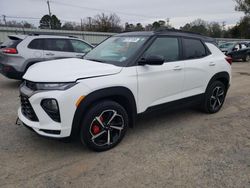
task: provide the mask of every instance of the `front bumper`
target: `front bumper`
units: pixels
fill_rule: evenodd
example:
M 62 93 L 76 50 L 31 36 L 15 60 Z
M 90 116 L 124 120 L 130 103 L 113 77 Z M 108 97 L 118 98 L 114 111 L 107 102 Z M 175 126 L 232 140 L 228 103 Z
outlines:
M 67 137 L 69 131 L 71 131 L 71 129 L 61 129 L 63 128 L 59 124 L 48 124 L 45 126 L 41 125 L 39 122 L 35 122 L 28 119 L 24 116 L 21 110 L 21 106 L 18 110 L 18 117 L 22 123 L 23 124 L 27 127 L 32 129 L 33 130 L 38 134 L 42 136 L 57 138 L 62 138 Z
M 22 123 L 32 129 L 38 134 L 42 136 L 50 137 L 55 138 L 65 138 L 71 136 L 71 130 L 75 112 L 77 108 L 76 103 L 82 93 L 79 94 L 79 91 L 84 91 L 83 84 L 78 84 L 73 87 L 67 90 L 59 91 L 48 91 L 34 92 L 33 91 L 31 95 L 27 95 L 27 92 L 23 93 L 22 88 L 27 86 L 21 86 L 20 91 L 22 95 L 28 96 L 28 100 L 34 111 L 39 121 L 32 120 L 25 115 L 22 111 L 22 106 L 18 110 L 18 117 Z M 58 103 L 61 119 L 60 123 L 53 120 L 44 110 L 41 105 L 41 101 L 44 99 L 51 99 L 51 98 L 55 99 Z

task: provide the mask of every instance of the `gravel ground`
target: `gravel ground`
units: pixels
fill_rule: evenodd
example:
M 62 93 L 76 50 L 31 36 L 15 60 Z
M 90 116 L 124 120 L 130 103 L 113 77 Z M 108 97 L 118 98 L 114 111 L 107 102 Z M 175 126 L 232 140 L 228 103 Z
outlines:
M 18 92 L 19 82 L 0 77 L 0 187 L 102 187 L 218 187 L 250 187 L 250 64 L 244 63 L 234 63 L 233 68 L 233 82 L 223 109 L 218 114 L 208 115 L 192 109 L 184 109 L 169 113 L 163 111 L 140 117 L 135 128 L 129 130 L 122 143 L 112 150 L 101 153 L 92 152 L 77 142 L 65 143 L 61 141 L 47 139 L 38 136 L 24 127 L 15 125 L 19 103 Z

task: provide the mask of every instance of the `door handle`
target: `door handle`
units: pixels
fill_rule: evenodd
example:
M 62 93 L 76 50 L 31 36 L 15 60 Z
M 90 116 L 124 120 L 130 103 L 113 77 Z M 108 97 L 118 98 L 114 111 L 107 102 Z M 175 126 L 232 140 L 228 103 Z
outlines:
M 180 66 L 175 66 L 173 70 L 177 71 L 182 70 L 182 67 Z
M 210 62 L 209 65 L 210 66 L 214 66 L 217 65 L 213 62 Z
M 54 56 L 56 54 L 50 53 L 46 53 L 47 56 Z

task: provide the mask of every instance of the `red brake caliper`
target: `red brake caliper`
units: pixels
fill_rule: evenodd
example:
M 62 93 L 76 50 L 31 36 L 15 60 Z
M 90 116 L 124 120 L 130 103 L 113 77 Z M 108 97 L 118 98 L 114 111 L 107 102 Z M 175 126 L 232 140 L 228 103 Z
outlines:
M 100 133 L 101 129 L 99 128 L 101 127 L 96 124 L 95 123 L 92 127 L 92 133 L 95 135 L 99 133 Z M 101 115 L 100 119 L 102 123 L 103 121 L 103 117 Z
M 100 127 L 97 125 L 93 125 L 92 128 L 92 133 L 95 135 L 99 133 L 100 133 Z

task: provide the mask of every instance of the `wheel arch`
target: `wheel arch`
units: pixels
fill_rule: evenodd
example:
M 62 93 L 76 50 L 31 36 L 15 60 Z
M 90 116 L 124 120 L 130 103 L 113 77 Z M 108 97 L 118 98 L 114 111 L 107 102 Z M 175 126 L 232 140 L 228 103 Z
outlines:
M 37 63 L 42 62 L 42 60 L 36 60 L 32 59 L 34 60 L 28 60 L 30 61 L 26 62 L 24 69 L 24 73 L 27 73 L 25 72 L 29 69 L 28 68 Z
M 218 72 L 220 73 L 216 73 L 210 80 L 207 86 L 206 91 L 206 93 L 208 89 L 211 84 L 215 81 L 221 81 L 225 86 L 227 91 L 230 85 L 229 84 L 230 80 L 230 76 L 228 72 Z
M 84 97 L 84 98 L 80 103 L 77 108 L 75 112 L 72 125 L 71 136 L 77 136 L 79 132 L 80 125 L 82 120 L 86 114 L 89 108 L 96 103 L 103 100 L 111 100 L 116 102 L 123 106 L 127 112 L 129 117 L 129 126 L 132 127 L 134 126 L 137 112 L 136 103 L 133 93 L 128 88 L 124 87 L 111 87 L 109 88 L 101 89 L 93 92 Z

